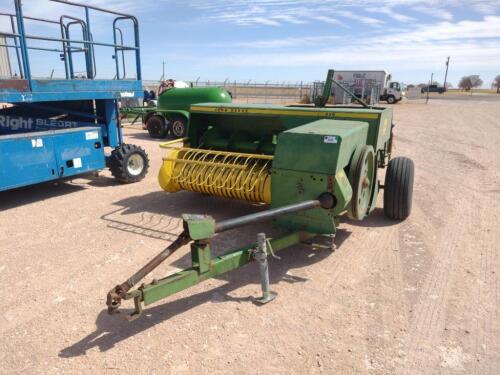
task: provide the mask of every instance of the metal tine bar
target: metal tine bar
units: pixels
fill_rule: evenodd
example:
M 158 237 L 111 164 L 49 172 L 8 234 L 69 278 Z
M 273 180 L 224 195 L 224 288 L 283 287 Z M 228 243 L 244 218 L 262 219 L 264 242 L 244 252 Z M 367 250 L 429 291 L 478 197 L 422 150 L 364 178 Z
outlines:
M 216 167 L 217 166 L 213 166 L 209 173 L 206 172 L 200 173 L 200 176 L 206 175 L 204 181 L 198 186 L 203 186 L 207 188 L 210 188 L 216 184 L 218 176 L 214 176 L 213 181 L 210 185 L 208 181 L 210 178 L 211 174 L 224 169 L 223 165 L 225 162 L 226 157 L 221 161 L 217 161 L 217 156 L 215 156 L 214 159 L 218 164 L 221 164 L 217 170 Z
M 199 181 L 202 177 L 205 172 L 206 174 L 206 169 L 210 167 L 209 166 L 205 164 L 193 164 L 192 169 L 193 167 L 195 173 L 193 175 L 193 179 L 191 179 L 191 184 L 194 186 L 203 186 L 201 181 Z M 200 160 L 196 160 L 199 162 L 205 162 L 209 155 L 208 153 L 201 153 L 202 156 Z
M 228 190 L 233 190 L 236 186 L 243 171 L 238 175 L 236 181 L 234 181 L 232 185 L 228 186 Z M 235 158 L 233 162 L 236 163 L 238 162 L 240 158 L 245 157 L 243 154 L 238 154 Z M 249 158 L 247 155 L 245 160 L 246 160 L 244 164 L 245 168 L 248 164 L 248 160 Z M 222 187 L 223 188 L 225 185 L 222 186 Z
M 245 180 L 240 186 L 241 186 L 240 189 L 242 190 L 246 188 L 244 187 L 250 183 L 251 183 L 250 177 L 251 175 L 257 167 L 258 166 L 258 162 L 255 162 L 251 167 L 251 168 L 248 174 L 247 173 L 247 177 Z M 254 188 L 258 181 L 258 179 L 254 179 L 253 181 L 253 185 L 246 191 L 250 191 Z
M 243 182 L 243 183 L 236 185 L 241 187 L 239 189 L 237 188 L 236 190 L 243 190 L 245 185 L 247 184 L 249 179 L 250 179 L 251 175 L 257 164 L 257 162 L 255 162 L 251 167 L 250 171 L 247 172 L 246 178 Z
M 194 162 L 193 164 L 184 166 L 188 169 L 188 173 L 184 173 L 185 176 L 183 180 L 179 180 L 182 182 L 187 182 L 191 184 L 192 185 L 196 186 L 195 183 L 196 180 L 190 179 L 191 173 L 189 173 L 191 169 L 192 170 L 196 171 L 196 162 L 199 161 L 197 158 L 200 153 L 202 156 L 205 155 L 205 159 L 207 154 L 205 154 L 202 152 L 197 152 L 195 151 L 191 153 L 192 155 L 191 160 L 195 161 Z
M 221 169 L 217 175 L 215 176 L 213 184 L 210 185 L 210 188 L 211 187 L 215 185 L 217 186 L 215 187 L 219 189 L 223 186 L 224 186 L 225 180 L 222 182 L 222 185 L 216 185 L 217 184 L 220 179 L 222 179 L 225 172 L 225 168 L 221 168 Z M 226 163 L 227 159 L 230 159 L 231 157 L 229 154 L 227 155 L 225 155 L 223 161 L 222 159 L 222 163 Z
M 199 180 L 202 178 L 203 174 L 206 174 L 206 170 L 210 167 L 207 165 L 203 165 L 200 171 L 196 169 L 196 165 L 193 165 L 193 168 L 199 172 L 195 175 L 195 179 L 191 183 L 195 186 L 202 186 L 203 183 L 201 181 L 199 182 L 196 181 Z M 209 153 L 205 153 L 201 152 L 199 153 L 203 156 L 202 157 L 200 161 L 205 162 L 208 157 L 209 157 Z
M 254 190 L 257 185 L 257 184 L 259 181 L 260 175 L 262 171 L 262 170 L 257 174 L 257 178 L 255 178 L 253 179 L 253 183 L 247 178 L 243 184 L 241 185 L 241 189 L 244 189 L 248 182 L 250 182 L 249 187 L 245 190 L 248 192 L 250 192 Z M 252 171 L 252 174 L 254 170 L 257 169 L 257 163 L 255 163 L 252 167 L 251 173 Z M 250 176 L 250 173 L 247 175 Z
M 199 180 L 204 176 L 205 176 L 204 180 L 197 183 L 196 182 L 196 186 L 202 186 L 207 188 L 211 188 L 213 186 L 217 183 L 217 175 L 214 179 L 214 182 L 211 184 L 207 184 L 207 183 L 211 176 L 212 175 L 210 174 L 215 172 L 217 166 L 208 166 L 207 164 L 207 167 L 198 171 L 197 178 L 197 180 Z M 218 164 L 224 164 L 226 159 L 227 159 L 227 155 L 222 161 L 218 161 L 216 157 L 221 156 L 217 153 L 213 155 L 215 160 Z M 224 170 L 224 166 L 220 165 L 220 170 Z M 207 157 L 211 154 L 207 153 Z
M 242 170 L 241 173 L 238 173 L 236 178 L 231 187 L 230 186 L 230 190 L 233 190 L 238 191 L 242 189 L 238 189 L 238 186 L 240 181 L 244 174 Z
M 261 158 L 257 155 L 253 155 L 220 151 L 193 149 L 184 149 L 185 153 L 176 161 L 183 164 L 178 173 L 172 177 L 179 183 L 188 185 L 188 188 L 202 192 L 209 193 L 216 193 L 228 196 L 230 191 L 234 192 L 230 195 L 249 200 L 257 196 L 261 193 L 255 189 L 262 180 L 270 163 L 273 158 L 266 155 Z M 266 162 L 261 163 L 262 159 Z
M 178 180 L 180 176 L 184 174 L 184 170 L 189 167 L 188 164 L 184 164 L 178 174 L 178 176 L 174 176 L 173 178 L 177 180 Z M 187 151 L 186 154 L 188 156 L 183 159 L 187 160 L 194 160 L 194 155 L 193 151 Z M 175 173 L 175 169 L 174 167 L 174 171 Z
M 225 170 L 224 179 L 218 187 L 220 189 L 228 189 L 226 190 L 230 191 L 233 189 L 235 182 L 233 182 L 235 173 L 238 176 L 238 172 L 243 174 L 243 170 L 241 170 L 237 172 L 235 172 L 234 168 L 228 167 L 229 168 Z M 238 158 L 238 156 L 236 156 L 229 162 L 233 165 L 237 162 Z
M 186 147 L 181 149 L 188 151 L 200 151 L 210 153 L 223 155 L 228 154 L 234 156 L 239 155 L 237 156 L 249 157 L 268 160 L 273 160 L 275 156 L 269 155 L 259 154 L 237 153 L 235 152 L 225 151 L 198 149 Z
M 189 165 L 187 164 L 182 167 L 180 172 L 179 173 L 179 177 L 183 175 L 184 175 L 184 178 L 183 179 L 179 179 L 180 182 L 183 182 L 187 181 L 188 177 L 189 177 L 190 173 L 184 173 L 184 172 L 187 168 L 188 172 L 191 168 L 192 170 L 193 165 Z M 196 155 L 196 153 L 197 152 L 191 151 L 186 154 L 188 157 L 185 159 L 196 162 L 195 161 Z

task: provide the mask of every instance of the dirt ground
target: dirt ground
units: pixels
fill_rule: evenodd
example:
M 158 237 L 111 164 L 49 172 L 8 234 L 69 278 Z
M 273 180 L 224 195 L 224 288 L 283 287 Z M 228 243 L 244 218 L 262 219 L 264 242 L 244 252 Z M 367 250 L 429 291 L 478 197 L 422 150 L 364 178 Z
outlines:
M 419 101 L 395 105 L 395 154 L 412 157 L 416 166 L 413 212 L 410 218 L 400 224 L 384 219 L 381 194 L 378 208 L 365 222 L 343 221 L 336 239 L 336 252 L 301 246 L 292 247 L 270 262 L 272 288 L 279 298 L 262 308 L 251 302 L 261 294 L 256 263 L 220 278 L 208 281 L 148 307 L 144 317 L 131 323 L 122 316 L 107 316 L 104 299 L 109 289 L 126 278 L 171 242 L 180 229 L 180 213 L 209 213 L 221 220 L 257 210 L 253 205 L 185 192 L 169 195 L 160 191 L 156 180 L 162 152 L 141 128 L 126 128 L 126 140 L 147 148 L 153 165 L 146 181 L 131 185 L 117 185 L 106 170 L 98 177 L 83 178 L 56 185 L 48 184 L 0 194 L 0 282 L 2 286 L 0 336 L 0 373 L 11 374 L 127 374 L 342 374 L 359 373 L 392 374 L 500 374 L 500 318 L 498 286 L 500 271 L 498 262 L 500 198 L 500 102 L 433 100 L 427 105 Z M 258 230 L 272 235 L 276 231 L 264 223 L 220 235 L 214 243 L 218 252 L 254 241 Z M 157 277 L 189 264 L 189 252 L 186 246 L 153 275 Z

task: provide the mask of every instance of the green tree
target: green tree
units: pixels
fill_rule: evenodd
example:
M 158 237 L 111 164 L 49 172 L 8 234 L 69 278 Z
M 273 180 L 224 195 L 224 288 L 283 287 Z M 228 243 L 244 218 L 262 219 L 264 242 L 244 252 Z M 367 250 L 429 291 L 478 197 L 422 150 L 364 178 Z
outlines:
M 497 93 L 500 93 L 500 74 L 496 76 L 492 84 L 492 87 L 496 87 Z
M 469 91 L 473 88 L 479 87 L 482 86 L 483 82 L 479 76 L 480 75 L 471 75 L 467 76 L 464 76 L 460 81 L 458 86 L 462 89 Z

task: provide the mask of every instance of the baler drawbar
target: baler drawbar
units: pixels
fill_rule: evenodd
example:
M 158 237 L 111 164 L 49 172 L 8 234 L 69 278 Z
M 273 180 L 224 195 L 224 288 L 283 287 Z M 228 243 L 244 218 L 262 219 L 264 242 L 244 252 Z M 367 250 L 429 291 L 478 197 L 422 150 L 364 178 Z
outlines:
M 119 308 L 122 299 L 135 299 L 136 312 L 131 316 L 136 317 L 142 312 L 141 302 L 150 302 L 171 294 L 176 289 L 176 285 L 191 286 L 208 278 L 203 274 L 209 272 L 209 277 L 213 277 L 237 268 L 254 259 L 254 247 L 247 248 L 230 252 L 222 256 L 212 259 L 210 253 L 210 239 L 216 234 L 250 224 L 269 220 L 284 215 L 320 207 L 327 209 L 332 208 L 335 198 L 326 192 L 315 200 L 311 200 L 223 221 L 217 223 L 210 216 L 202 215 L 183 215 L 184 223 L 184 229 L 177 239 L 132 276 L 128 280 L 112 289 L 108 294 L 107 300 L 108 312 L 113 314 Z M 143 285 L 138 289 L 129 293 L 131 289 L 181 247 L 193 241 L 192 250 L 193 267 L 160 280 L 153 280 L 152 284 Z M 284 243 L 287 247 L 311 237 L 305 233 L 298 232 L 280 239 L 270 240 L 269 252 L 282 250 Z

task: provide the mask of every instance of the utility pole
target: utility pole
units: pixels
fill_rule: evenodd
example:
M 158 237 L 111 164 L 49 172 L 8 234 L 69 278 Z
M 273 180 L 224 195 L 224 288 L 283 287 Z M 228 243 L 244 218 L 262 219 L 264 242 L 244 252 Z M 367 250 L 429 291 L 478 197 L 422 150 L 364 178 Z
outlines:
M 428 85 L 426 100 L 426 104 L 427 104 L 429 100 L 429 96 L 430 86 L 432 84 L 433 80 L 433 74 L 435 73 L 431 73 L 431 77 L 430 82 Z
M 165 79 L 165 66 L 166 62 L 164 60 L 162 63 L 162 77 L 161 81 L 164 81 Z
M 446 63 L 446 71 L 444 81 L 444 88 L 446 92 L 447 90 L 446 86 L 447 80 L 448 69 L 449 65 L 450 57 L 448 55 Z

